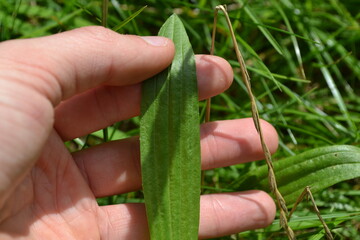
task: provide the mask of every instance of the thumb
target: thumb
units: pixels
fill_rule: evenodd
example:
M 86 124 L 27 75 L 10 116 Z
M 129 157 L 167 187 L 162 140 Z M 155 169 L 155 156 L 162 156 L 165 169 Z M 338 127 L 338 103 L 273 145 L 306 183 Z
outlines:
M 86 27 L 50 36 L 32 39 L 14 40 L 0 43 L 0 133 L 0 163 L 1 167 L 0 178 L 0 196 L 2 196 L 29 171 L 40 154 L 52 129 L 54 121 L 54 108 L 61 101 L 84 91 L 102 84 L 120 85 L 128 85 L 142 81 L 159 72 L 171 63 L 174 53 L 174 47 L 170 39 L 159 37 L 148 37 L 144 38 L 128 35 L 121 35 L 101 27 Z
M 174 47 L 170 39 L 159 37 L 142 37 L 131 35 L 122 35 L 101 27 L 93 27 L 82 28 L 46 37 L 32 39 L 8 41 L 0 44 L 0 51 L 2 58 L 0 64 L 6 67 L 8 71 L 18 70 L 18 74 L 27 75 L 18 80 L 22 83 L 31 85 L 51 100 L 55 104 L 62 100 L 103 83 L 118 85 L 128 85 L 144 80 L 156 74 L 170 64 L 174 54 Z

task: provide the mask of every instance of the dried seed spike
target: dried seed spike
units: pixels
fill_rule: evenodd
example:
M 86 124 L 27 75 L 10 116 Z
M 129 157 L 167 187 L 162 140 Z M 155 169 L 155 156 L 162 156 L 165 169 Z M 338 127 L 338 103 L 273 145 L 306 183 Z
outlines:
M 296 239 L 293 231 L 288 224 L 287 216 L 288 212 L 284 198 L 278 190 L 272 161 L 271 154 L 264 140 L 263 134 L 260 123 L 258 111 L 255 98 L 252 92 L 251 85 L 250 77 L 246 69 L 246 65 L 239 49 L 236 39 L 229 16 L 225 5 L 219 5 L 215 8 L 214 29 L 216 28 L 216 23 L 217 13 L 220 9 L 224 13 L 230 32 L 238 62 L 239 62 L 241 70 L 242 78 L 245 84 L 250 98 L 252 111 L 252 115 L 255 127 L 259 135 L 263 151 L 264 151 L 266 161 L 268 168 L 268 176 L 269 180 L 270 188 L 272 192 L 275 196 L 280 210 L 280 224 L 285 230 L 290 240 Z M 214 41 L 215 37 L 214 31 L 213 29 L 212 52 L 213 52 Z M 207 106 L 208 104 L 207 110 L 211 111 L 210 110 L 210 100 L 208 100 Z M 210 112 L 205 113 L 209 116 Z
M 308 195 L 309 196 L 312 203 L 314 207 L 315 212 L 323 226 L 324 226 L 326 237 L 327 239 L 331 240 L 335 239 L 334 238 L 331 233 L 329 228 L 322 217 L 321 218 L 320 212 L 316 205 L 314 198 L 310 190 L 310 187 L 308 186 L 305 188 Z
M 310 186 L 307 186 L 301 194 L 295 203 L 289 215 L 289 219 L 295 210 L 298 205 L 303 199 L 306 195 L 310 199 L 314 208 L 314 210 L 323 226 L 325 231 L 326 237 L 328 240 L 332 240 L 334 239 L 329 228 L 328 227 L 326 223 L 323 219 L 313 197 L 312 193 L 310 189 Z
M 312 203 L 315 211 L 318 217 L 324 228 L 326 235 L 327 239 L 332 240 L 333 240 L 333 237 L 330 231 L 330 230 L 320 214 L 319 210 L 318 209 L 312 194 L 309 186 L 307 186 L 306 189 L 305 189 L 308 195 L 309 196 Z
M 298 205 L 303 199 L 307 194 L 307 188 L 305 188 L 296 201 L 292 209 L 289 214 L 288 219 L 289 220 L 296 209 Z

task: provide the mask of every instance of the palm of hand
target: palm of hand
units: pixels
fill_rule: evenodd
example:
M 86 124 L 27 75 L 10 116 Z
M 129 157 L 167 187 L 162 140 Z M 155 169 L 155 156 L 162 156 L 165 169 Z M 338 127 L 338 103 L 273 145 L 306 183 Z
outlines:
M 99 225 L 103 221 L 99 221 L 102 214 L 94 196 L 88 185 L 85 181 L 72 157 L 57 134 L 53 133 L 49 139 L 46 148 L 35 165 L 30 172 L 8 200 L 8 205 L 3 209 L 8 213 L 2 216 L 6 218 L 0 225 L 0 229 L 6 229 L 9 238 L 25 237 L 32 239 L 100 239 Z M 17 201 L 22 198 L 21 202 Z

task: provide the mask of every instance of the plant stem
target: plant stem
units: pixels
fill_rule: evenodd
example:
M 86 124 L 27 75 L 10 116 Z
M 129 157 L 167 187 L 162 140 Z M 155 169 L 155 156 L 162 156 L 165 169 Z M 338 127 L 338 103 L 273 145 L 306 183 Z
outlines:
M 210 55 L 214 55 L 214 49 L 216 32 L 217 20 L 218 12 L 215 8 L 214 15 L 214 19 L 212 35 L 212 40 L 211 44 Z M 209 122 L 210 121 L 211 103 L 211 98 L 208 98 L 206 101 L 206 107 L 205 118 L 205 122 Z
M 103 27 L 107 27 L 107 23 L 108 7 L 108 0 L 103 0 L 102 3 L 102 25 Z
M 323 226 L 325 231 L 326 237 L 328 240 L 332 240 L 334 239 L 329 228 L 328 227 L 326 223 L 323 219 L 317 206 L 314 199 L 309 186 L 307 186 L 301 194 L 295 203 L 291 211 L 288 216 L 289 220 L 295 210 L 298 205 L 303 199 L 306 195 L 309 196 L 314 208 L 314 210 Z
M 108 7 L 108 0 L 103 0 L 102 3 L 102 26 L 106 28 L 107 27 L 107 23 Z M 103 130 L 103 138 L 104 142 L 107 142 L 109 140 L 108 137 L 108 130 L 109 129 L 105 128 Z
M 293 231 L 288 224 L 287 215 L 288 213 L 285 201 L 282 195 L 278 190 L 270 151 L 265 141 L 260 123 L 258 111 L 255 98 L 252 92 L 251 86 L 251 82 L 250 77 L 246 69 L 245 63 L 238 46 L 233 28 L 228 14 L 225 5 L 218 5 L 215 10 L 215 17 L 217 16 L 217 12 L 220 10 L 224 13 L 230 32 L 238 62 L 240 65 L 242 78 L 245 84 L 250 98 L 252 111 L 252 116 L 254 123 L 256 129 L 259 135 L 263 151 L 265 155 L 266 161 L 268 168 L 268 176 L 270 187 L 272 192 L 275 196 L 280 210 L 280 224 L 285 230 L 290 240 L 296 239 Z M 214 20 L 215 24 L 217 22 Z

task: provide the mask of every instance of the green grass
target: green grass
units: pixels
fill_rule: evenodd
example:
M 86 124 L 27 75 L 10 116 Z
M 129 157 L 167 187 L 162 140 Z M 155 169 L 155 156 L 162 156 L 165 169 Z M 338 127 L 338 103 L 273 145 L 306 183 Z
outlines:
M 313 148 L 341 144 L 360 146 L 360 51 L 359 47 L 360 39 L 359 9 L 357 0 L 324 0 L 312 1 L 308 0 L 226 1 L 203 0 L 185 1 L 156 0 L 148 1 L 112 1 L 109 4 L 107 24 L 108 28 L 119 28 L 118 33 L 145 35 L 156 35 L 160 27 L 172 12 L 176 11 L 183 20 L 195 53 L 208 53 L 210 49 L 214 7 L 220 3 L 226 3 L 239 43 L 252 78 L 253 91 L 258 100 L 260 115 L 275 126 L 280 136 L 280 147 L 273 159 L 281 159 Z M 42 36 L 89 25 L 101 25 L 102 1 L 85 1 L 81 0 L 59 1 L 0 0 L 0 40 Z M 359 239 L 360 183 L 359 178 L 340 183 L 314 196 L 336 239 Z M 227 58 L 234 68 L 235 80 L 230 89 L 219 96 L 212 99 L 212 120 L 251 117 L 250 103 L 239 73 L 238 66 L 224 17 L 220 13 L 214 54 Z M 205 171 L 204 193 L 218 192 L 231 190 L 231 184 L 243 174 L 265 162 L 258 162 Z M 271 227 L 222 238 L 223 239 L 286 239 L 284 233 L 274 223 Z M 109 140 L 138 135 L 139 119 L 135 118 L 120 123 L 107 130 Z M 322 230 L 320 222 L 316 221 L 311 224 L 294 228 L 299 239 L 315 239 Z M 112 204 L 126 202 L 142 202 L 142 192 L 136 192 L 123 195 L 100 199 L 100 204 Z M 294 216 L 309 222 L 315 215 L 308 203 L 302 203 Z M 87 145 L 100 144 L 103 140 L 103 132 L 99 131 L 88 137 Z M 85 138 L 66 144 L 75 149 L 83 146 Z M 149 6 L 132 20 L 128 22 L 145 5 Z

